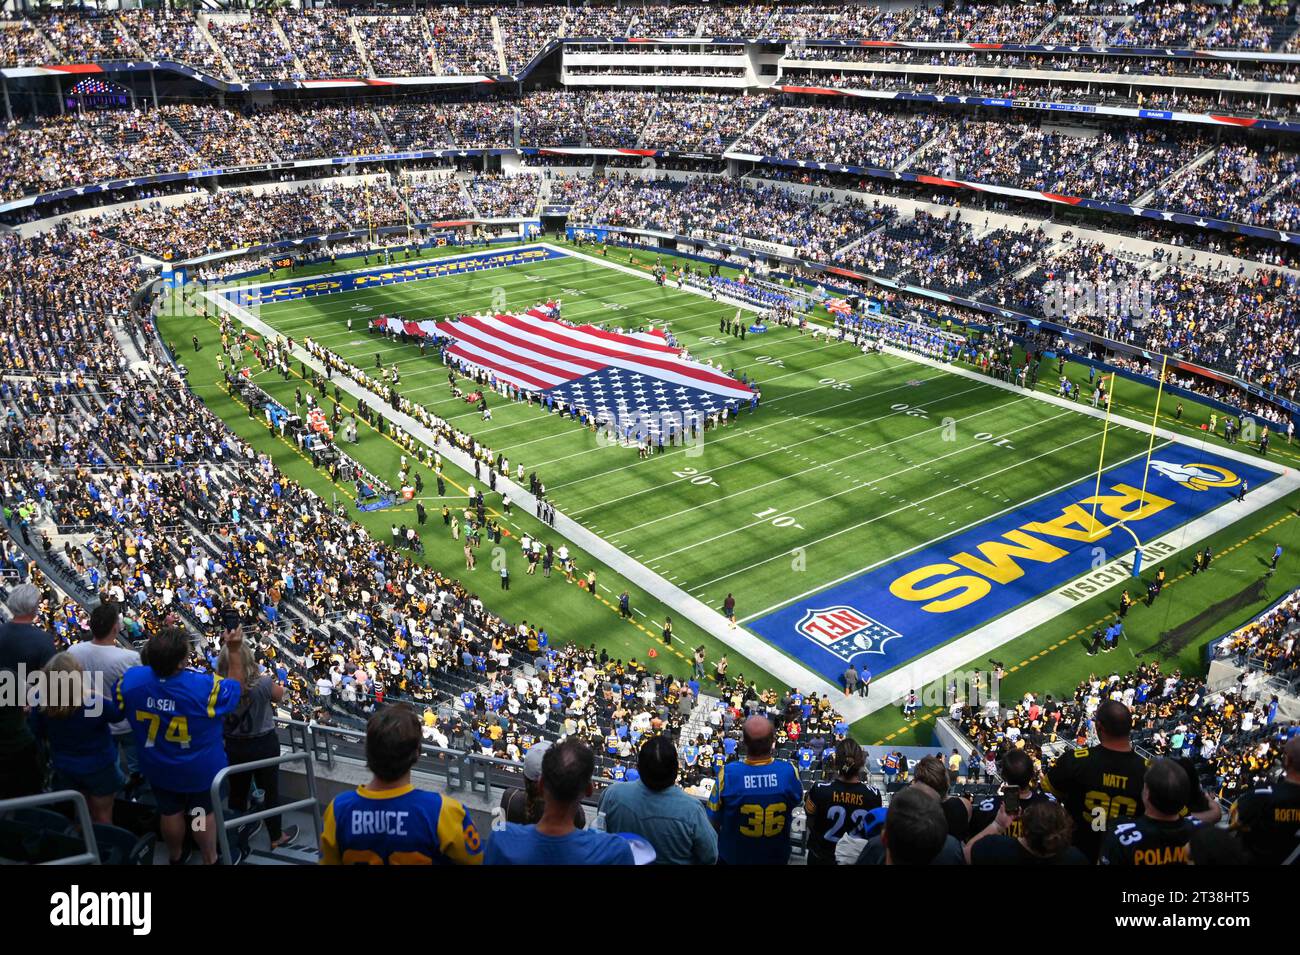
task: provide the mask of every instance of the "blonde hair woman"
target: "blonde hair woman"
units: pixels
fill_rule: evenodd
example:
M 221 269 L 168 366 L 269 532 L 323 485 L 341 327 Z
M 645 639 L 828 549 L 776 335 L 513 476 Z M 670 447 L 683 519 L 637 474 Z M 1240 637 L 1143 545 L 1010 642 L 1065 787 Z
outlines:
M 33 713 L 34 731 L 47 742 L 54 771 L 54 789 L 74 789 L 86 797 L 92 820 L 97 823 L 112 823 L 114 797 L 126 785 L 119 763 L 119 754 L 111 734 L 111 708 L 97 690 L 107 693 L 109 688 L 96 688 L 93 681 L 72 654 L 63 652 L 54 656 L 43 669 L 44 678 Z
M 242 690 L 238 706 L 225 719 L 223 734 L 228 763 L 232 766 L 279 756 L 280 746 L 274 723 L 274 706 L 283 699 L 286 689 L 259 666 L 247 641 L 224 644 L 218 656 L 217 671 L 220 676 L 239 680 Z M 255 781 L 265 794 L 264 808 L 273 808 L 279 803 L 279 769 L 274 766 L 247 772 L 232 774 L 229 778 L 228 802 L 234 814 L 248 813 L 251 784 Z M 272 849 L 291 843 L 298 833 L 297 825 L 282 829 L 282 819 L 279 815 L 268 817 L 265 821 Z M 238 827 L 237 836 L 241 849 L 247 854 L 249 840 L 262 827 L 260 822 Z

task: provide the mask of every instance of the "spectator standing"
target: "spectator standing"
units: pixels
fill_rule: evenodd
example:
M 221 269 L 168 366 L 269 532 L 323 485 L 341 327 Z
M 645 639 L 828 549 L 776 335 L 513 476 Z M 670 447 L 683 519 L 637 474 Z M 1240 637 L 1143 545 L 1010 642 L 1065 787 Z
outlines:
M 48 663 L 55 656 L 53 635 L 34 624 L 41 600 L 40 589 L 27 582 L 12 589 L 7 602 L 12 619 L 0 628 L 0 673 L 14 674 L 15 687 L 22 676 L 24 689 L 28 679 Z M 42 790 L 43 770 L 37 745 L 21 706 L 0 701 L 0 798 L 11 798 L 38 793 Z
M 994 823 L 972 839 L 967 848 L 970 864 L 983 866 L 1006 865 L 1088 865 L 1090 860 L 1072 843 L 1073 826 L 1069 813 L 1056 800 L 1043 799 L 1012 813 L 1004 803 L 1000 803 Z M 1012 836 L 1013 827 L 1020 833 Z
M 239 682 L 184 668 L 190 651 L 187 632 L 175 627 L 164 627 L 150 638 L 144 654 L 146 665 L 130 668 L 118 682 L 114 695 L 115 717 L 127 719 L 135 733 L 142 773 L 153 791 L 161 817 L 161 827 L 172 864 L 183 864 L 186 833 L 192 828 L 206 865 L 217 863 L 215 826 L 190 826 L 189 813 L 211 814 L 210 787 L 215 777 L 227 764 L 222 738 L 223 718 L 237 706 L 242 691 Z M 238 628 L 227 637 L 237 643 L 243 640 Z
M 241 639 L 235 645 L 228 641 L 219 653 L 217 674 L 237 681 L 243 687 L 238 705 L 224 720 L 224 742 L 228 760 L 231 766 L 280 756 L 280 745 L 275 729 L 273 707 L 283 699 L 286 691 L 270 674 L 261 670 L 246 642 Z M 229 805 L 236 814 L 245 814 L 249 809 L 250 788 L 254 780 L 265 794 L 263 807 L 272 808 L 279 804 L 279 766 L 250 771 L 229 776 Z M 288 831 L 283 830 L 281 816 L 267 817 L 265 822 L 272 849 L 288 844 L 298 835 L 298 826 L 291 826 Z M 242 848 L 246 853 L 249 838 L 263 825 L 259 822 L 239 827 L 238 836 Z
M 321 841 L 322 865 L 388 865 L 479 864 L 483 859 L 480 835 L 462 804 L 441 794 L 413 788 L 410 772 L 420 757 L 422 737 L 421 721 L 409 704 L 399 703 L 379 708 L 367 721 L 365 749 L 367 766 L 373 775 L 368 784 L 335 797 L 326 810 Z
M 524 780 L 524 787 L 508 789 L 502 796 L 501 807 L 505 823 L 534 824 L 541 820 L 545 805 L 545 799 L 541 784 L 543 757 L 552 744 L 550 740 L 542 740 L 530 746 L 524 756 L 522 773 Z M 585 828 L 587 819 L 580 802 L 575 808 L 574 823 L 576 828 Z
M 1075 844 L 1091 860 L 1097 857 L 1103 838 L 1118 825 L 1141 814 L 1143 783 L 1146 771 L 1146 760 L 1133 751 L 1130 739 L 1132 731 L 1132 715 L 1129 709 L 1116 700 L 1105 700 L 1098 707 L 1094 717 L 1099 743 L 1094 746 L 1076 749 L 1060 757 L 1043 777 L 1043 788 L 1062 802 L 1073 819 Z
M 31 720 L 37 737 L 47 742 L 54 771 L 53 789 L 70 789 L 80 792 L 86 799 L 93 823 L 112 823 L 114 799 L 125 783 L 110 729 L 111 720 L 103 699 L 96 691 L 90 676 L 70 653 L 64 652 L 55 655 L 44 668 L 47 679 L 34 707 Z
M 803 799 L 803 788 L 795 768 L 789 761 L 772 757 L 776 726 L 764 716 L 750 716 L 743 725 L 744 761 L 728 763 L 720 771 L 708 803 L 709 816 L 719 835 L 719 857 L 723 863 L 784 865 L 789 861 L 791 812 Z
M 1098 862 L 1104 865 L 1140 865 L 1144 867 L 1189 864 L 1188 845 L 1191 836 L 1201 823 L 1192 816 L 1181 816 L 1192 794 L 1191 782 L 1182 766 L 1175 759 L 1156 759 L 1145 771 L 1142 791 L 1144 813 L 1136 819 L 1117 824 L 1103 843 Z
M 573 815 L 583 799 L 593 793 L 594 756 L 590 747 L 576 737 L 569 737 L 549 748 L 542 759 L 542 787 L 545 803 L 541 819 L 534 825 L 507 823 L 493 832 L 485 853 L 485 863 L 491 865 L 569 865 L 634 864 L 632 846 L 625 840 L 602 831 L 576 828 Z
M 869 842 L 858 861 L 858 865 L 923 865 L 942 864 L 940 858 L 949 839 L 947 821 L 938 799 L 926 785 L 913 785 L 899 792 L 891 798 L 882 834 Z
M 833 766 L 837 776 L 834 780 L 817 784 L 809 789 L 805 803 L 805 809 L 809 822 L 808 861 L 810 865 L 835 865 L 836 846 L 845 835 L 862 837 L 870 813 L 882 807 L 882 798 L 878 790 L 860 780 L 866 757 L 860 745 L 850 737 L 836 742 Z
M 116 603 L 103 601 L 90 613 L 89 626 L 91 639 L 73 644 L 68 651 L 98 686 L 104 695 L 109 694 L 127 670 L 142 664 L 138 651 L 120 645 L 121 614 Z M 133 783 L 139 780 L 139 760 L 129 722 L 124 719 L 112 724 L 112 735 Z
M 1283 751 L 1284 774 L 1275 783 L 1256 788 L 1240 797 L 1232 807 L 1230 817 L 1232 829 L 1238 832 L 1257 864 L 1293 864 L 1300 859 L 1300 735 L 1292 734 Z
M 676 785 L 679 772 L 677 750 L 669 736 L 650 736 L 639 750 L 637 766 L 640 778 L 635 781 L 616 783 L 606 793 L 601 804 L 608 831 L 633 833 L 646 839 L 656 850 L 656 864 L 687 865 L 714 865 L 718 857 L 718 840 L 702 804 Z

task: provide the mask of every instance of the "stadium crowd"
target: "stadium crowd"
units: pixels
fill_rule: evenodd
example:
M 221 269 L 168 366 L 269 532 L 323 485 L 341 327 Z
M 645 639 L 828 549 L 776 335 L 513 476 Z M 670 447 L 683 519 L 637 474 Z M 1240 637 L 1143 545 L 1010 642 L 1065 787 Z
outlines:
M 245 112 L 196 103 L 167 104 L 155 110 L 100 111 L 8 125 L 0 134 L 0 189 L 7 198 L 131 175 L 286 160 L 371 154 L 397 149 L 474 148 L 524 146 L 630 146 L 718 153 L 728 148 L 791 160 L 844 163 L 1129 203 L 1147 193 L 1165 209 L 1287 230 L 1297 222 L 1295 152 L 1246 142 L 1219 145 L 1208 161 L 1192 163 L 1208 147 L 1203 135 L 1170 124 L 1149 128 L 1105 127 L 1100 132 L 1048 130 L 1023 122 L 902 113 L 875 106 L 775 106 L 767 97 L 721 94 L 620 92 L 597 95 L 541 91 L 516 100 L 487 98 L 447 102 L 414 97 L 380 105 L 274 106 Z M 888 190 L 888 179 L 865 181 L 868 189 Z M 1240 187 L 1230 191 L 1213 188 L 1226 178 Z
M 224 79 L 249 81 L 362 76 L 369 71 L 378 76 L 496 74 L 519 72 L 554 39 L 613 38 L 762 37 L 793 42 L 790 51 L 796 57 L 854 58 L 854 52 L 804 45 L 805 40 L 923 41 L 956 43 L 1081 45 L 1265 52 L 1294 46 L 1296 18 L 1286 5 L 1146 3 L 1133 10 L 1103 0 L 1086 4 L 953 3 L 938 7 L 922 4 L 886 10 L 873 6 L 832 7 L 806 4 L 738 5 L 704 8 L 686 5 L 482 7 L 446 5 L 407 14 L 383 8 L 284 10 L 242 13 L 195 13 L 167 9 L 41 14 L 3 21 L 2 66 L 35 66 L 53 62 L 78 63 L 145 56 L 178 62 Z M 1132 64 L 1096 63 L 1102 69 L 1130 70 Z M 1208 69 L 1202 59 L 1190 68 Z

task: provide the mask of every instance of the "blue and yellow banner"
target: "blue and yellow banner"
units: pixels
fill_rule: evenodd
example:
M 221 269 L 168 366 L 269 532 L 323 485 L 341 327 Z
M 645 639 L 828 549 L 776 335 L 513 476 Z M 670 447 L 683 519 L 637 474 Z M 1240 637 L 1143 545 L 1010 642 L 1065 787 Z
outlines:
M 1275 473 L 1189 446 L 1174 444 L 1158 450 L 1152 457 L 1145 495 L 1142 490 L 1145 456 L 1104 472 L 1098 494 L 1095 476 L 1019 507 L 1010 512 L 750 622 L 749 628 L 835 682 L 852 662 L 879 675 L 1052 590 L 1074 581 L 1102 564 L 1133 553 L 1133 538 L 1117 524 L 1124 522 L 1144 544 L 1219 507 L 1235 507 L 1244 480 L 1252 490 L 1275 478 Z M 1148 576 L 1155 574 L 1159 562 L 1145 565 Z
M 220 291 L 226 299 L 238 305 L 250 306 L 289 301 L 326 294 L 344 293 L 375 287 L 537 262 L 566 257 L 562 251 L 548 248 L 536 247 L 482 253 L 405 266 L 391 266 L 339 275 L 262 285 L 256 288 L 231 287 Z

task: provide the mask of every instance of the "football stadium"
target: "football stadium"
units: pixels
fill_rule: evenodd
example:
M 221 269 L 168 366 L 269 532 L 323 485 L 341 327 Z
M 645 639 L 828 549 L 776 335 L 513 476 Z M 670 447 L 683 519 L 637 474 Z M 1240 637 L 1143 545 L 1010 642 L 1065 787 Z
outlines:
M 799 3 L 496 3 L 100 3 L 6 3 L 0 14 L 0 218 L 3 444 L 0 448 L 0 860 L 25 865 L 963 865 L 1254 866 L 1300 863 L 1300 397 L 1300 12 L 1291 0 Z M 77 889 L 51 901 L 53 925 L 107 925 L 107 901 Z M 1251 924 L 1221 892 L 1204 925 Z

